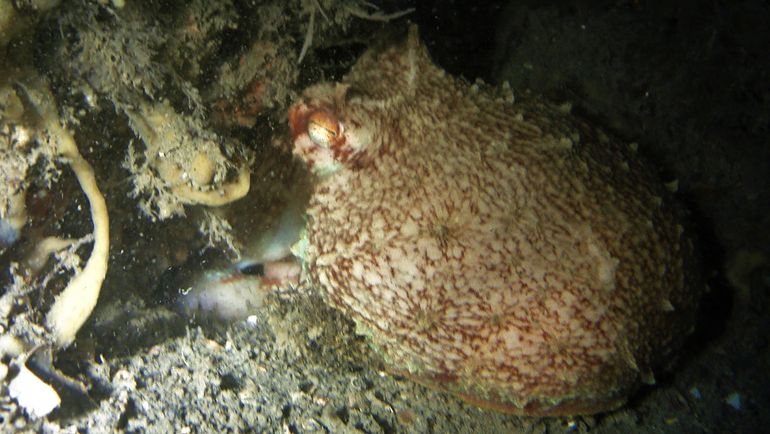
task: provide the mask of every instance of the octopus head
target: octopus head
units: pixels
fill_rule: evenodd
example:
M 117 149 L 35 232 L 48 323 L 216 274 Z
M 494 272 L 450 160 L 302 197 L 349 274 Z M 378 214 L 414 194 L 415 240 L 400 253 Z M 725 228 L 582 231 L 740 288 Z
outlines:
M 377 131 L 379 123 L 370 106 L 362 99 L 361 95 L 348 84 L 339 83 L 335 84 L 323 83 L 312 87 L 306 90 L 302 99 L 289 109 L 289 121 L 293 144 L 292 152 L 306 162 L 313 172 L 323 176 L 345 169 L 357 170 L 370 164 L 379 146 Z

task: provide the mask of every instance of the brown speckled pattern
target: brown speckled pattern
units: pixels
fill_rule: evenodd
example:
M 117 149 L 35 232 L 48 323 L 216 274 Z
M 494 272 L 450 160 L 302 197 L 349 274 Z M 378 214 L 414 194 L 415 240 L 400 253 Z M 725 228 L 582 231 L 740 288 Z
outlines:
M 677 220 L 676 206 L 651 170 L 642 164 L 632 150 L 573 117 L 567 109 L 535 99 L 512 98 L 510 92 L 470 84 L 450 76 L 432 64 L 413 26 L 405 42 L 368 51 L 341 83 L 312 86 L 290 111 L 295 153 L 322 175 L 309 204 L 305 263 L 311 280 L 327 293 L 329 301 L 356 321 L 392 370 L 430 385 L 453 391 L 470 402 L 510 412 L 528 414 L 566 414 L 589 413 L 616 408 L 642 381 L 653 382 L 652 369 L 668 361 L 692 326 L 698 291 L 689 271 L 692 248 Z M 315 145 L 306 134 L 307 118 L 315 110 L 325 110 L 340 119 L 344 138 L 337 137 L 329 149 Z

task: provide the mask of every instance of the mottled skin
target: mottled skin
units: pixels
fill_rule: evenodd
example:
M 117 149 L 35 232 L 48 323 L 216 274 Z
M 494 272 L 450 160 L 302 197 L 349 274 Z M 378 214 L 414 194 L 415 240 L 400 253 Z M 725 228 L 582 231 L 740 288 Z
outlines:
M 295 152 L 319 177 L 309 206 L 306 243 L 301 254 L 310 279 L 327 294 L 330 303 L 352 317 L 392 370 L 429 385 L 454 392 L 470 402 L 512 413 L 539 415 L 587 414 L 618 408 L 641 382 L 653 382 L 652 369 L 668 362 L 693 325 L 699 289 L 692 276 L 691 246 L 677 220 L 676 206 L 654 174 L 627 145 L 620 144 L 571 115 L 568 109 L 534 99 L 513 102 L 509 93 L 471 84 L 450 76 L 433 64 L 412 26 L 406 41 L 369 50 L 340 83 L 325 83 L 309 88 L 289 112 Z

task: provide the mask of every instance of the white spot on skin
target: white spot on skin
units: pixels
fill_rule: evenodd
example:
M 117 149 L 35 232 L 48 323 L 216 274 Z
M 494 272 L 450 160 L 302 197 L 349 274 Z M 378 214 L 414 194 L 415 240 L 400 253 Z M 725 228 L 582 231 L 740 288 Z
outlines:
M 364 268 L 362 263 L 360 262 L 355 262 L 351 268 L 351 272 L 352 276 L 356 279 L 362 279 L 364 274 Z
M 402 225 L 400 231 L 403 236 L 408 237 L 412 237 L 416 236 L 419 232 L 419 228 L 413 219 L 409 219 Z
M 364 270 L 362 277 L 368 286 L 374 286 L 382 284 L 382 279 L 380 275 L 376 271 L 370 270 Z
M 438 260 L 442 258 L 442 256 L 441 252 L 436 244 L 432 242 L 428 243 L 427 244 L 426 254 L 428 259 L 434 261 Z

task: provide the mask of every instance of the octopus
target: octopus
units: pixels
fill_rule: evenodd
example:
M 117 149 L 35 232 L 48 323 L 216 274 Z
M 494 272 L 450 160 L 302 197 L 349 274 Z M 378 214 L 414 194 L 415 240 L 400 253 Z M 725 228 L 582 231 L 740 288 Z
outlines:
M 643 384 L 654 383 L 654 370 L 669 368 L 694 325 L 701 287 L 693 243 L 684 228 L 683 211 L 651 166 L 644 162 L 635 149 L 571 114 L 569 108 L 525 94 L 513 97 L 509 87 L 498 88 L 452 76 L 433 63 L 414 26 L 410 26 L 405 37 L 370 48 L 340 81 L 309 86 L 288 112 L 292 152 L 308 166 L 315 177 L 303 239 L 295 246 L 306 279 L 319 289 L 330 304 L 352 318 L 390 372 L 453 394 L 472 404 L 519 415 L 576 415 L 610 411 L 623 405 Z

